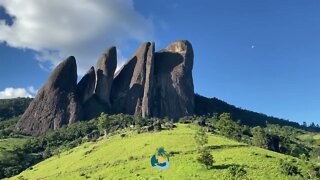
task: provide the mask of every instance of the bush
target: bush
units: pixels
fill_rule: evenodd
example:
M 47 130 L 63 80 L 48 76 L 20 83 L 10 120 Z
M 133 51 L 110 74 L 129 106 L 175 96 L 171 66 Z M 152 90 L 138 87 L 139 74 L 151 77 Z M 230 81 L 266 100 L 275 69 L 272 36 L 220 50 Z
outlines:
M 230 174 L 231 178 L 232 179 L 236 180 L 240 179 L 238 180 L 246 179 L 246 173 L 247 173 L 243 166 L 242 166 L 233 165 L 229 167 L 228 170 Z
M 191 116 L 187 116 L 179 118 L 178 122 L 184 124 L 188 124 L 193 122 L 194 120 L 195 119 Z
M 306 177 L 309 179 L 320 179 L 320 167 L 313 164 L 309 164 L 311 165 L 305 165 L 307 166 L 307 170 L 305 175 L 303 176 Z
M 292 160 L 281 160 L 280 163 L 280 167 L 282 168 L 282 172 L 283 174 L 292 176 L 296 175 L 301 174 L 301 173 L 298 168 L 295 164 L 295 161 L 291 159 Z
M 318 147 L 317 147 L 313 149 L 310 154 L 310 161 L 314 162 L 315 163 L 319 163 L 320 161 L 320 148 Z
M 196 143 L 199 149 L 202 149 L 204 145 L 208 143 L 208 137 L 206 133 L 204 128 L 199 128 L 199 129 L 196 133 L 194 137 Z
M 209 150 L 205 149 L 204 148 L 201 152 L 200 156 L 197 159 L 198 162 L 204 165 L 205 165 L 206 169 L 210 169 L 208 168 L 212 167 L 213 163 L 215 162 L 213 157 L 210 153 Z

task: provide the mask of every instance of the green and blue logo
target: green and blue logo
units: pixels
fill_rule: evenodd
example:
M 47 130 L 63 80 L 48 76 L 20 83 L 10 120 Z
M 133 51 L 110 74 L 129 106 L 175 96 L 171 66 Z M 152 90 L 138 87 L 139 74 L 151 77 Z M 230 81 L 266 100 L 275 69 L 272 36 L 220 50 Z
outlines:
M 167 153 L 166 152 L 163 147 L 159 147 L 161 148 L 158 148 L 156 153 L 151 157 L 151 163 L 152 167 L 159 169 L 168 169 L 169 167 L 169 157 Z

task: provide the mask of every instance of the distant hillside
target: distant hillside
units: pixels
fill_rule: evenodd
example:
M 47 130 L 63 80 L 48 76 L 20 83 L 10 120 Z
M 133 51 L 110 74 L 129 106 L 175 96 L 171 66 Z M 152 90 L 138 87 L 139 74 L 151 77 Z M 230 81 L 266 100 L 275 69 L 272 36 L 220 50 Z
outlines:
M 232 113 L 233 119 L 240 120 L 242 124 L 252 126 L 260 126 L 265 127 L 267 122 L 271 124 L 278 124 L 282 126 L 290 126 L 298 128 L 302 128 L 306 130 L 319 132 L 320 130 L 319 128 L 312 128 L 302 127 L 299 123 L 286 120 L 251 111 L 239 108 L 233 105 L 231 105 L 223 101 L 216 98 L 209 98 L 196 94 L 195 97 L 195 115 L 206 115 L 214 113 L 220 114 L 224 112 Z M 0 99 L 0 120 L 8 119 L 23 114 L 26 109 L 32 100 L 32 98 L 17 98 L 13 99 Z
M 240 120 L 241 123 L 245 125 L 254 126 L 260 126 L 265 127 L 267 122 L 268 123 L 273 124 L 278 124 L 282 126 L 290 126 L 298 128 L 303 128 L 298 124 L 300 123 L 293 122 L 286 120 L 269 116 L 266 115 L 261 113 L 254 112 L 252 111 L 239 108 L 233 105 L 231 105 L 223 101 L 216 98 L 209 98 L 196 94 L 195 97 L 195 114 L 198 115 L 204 115 L 215 113 L 222 114 L 220 113 L 226 112 L 230 113 L 235 120 Z
M 15 98 L 13 99 L 0 99 L 0 121 L 14 117 L 14 116 L 18 116 L 24 113 L 24 112 L 29 105 L 32 100 L 32 98 Z

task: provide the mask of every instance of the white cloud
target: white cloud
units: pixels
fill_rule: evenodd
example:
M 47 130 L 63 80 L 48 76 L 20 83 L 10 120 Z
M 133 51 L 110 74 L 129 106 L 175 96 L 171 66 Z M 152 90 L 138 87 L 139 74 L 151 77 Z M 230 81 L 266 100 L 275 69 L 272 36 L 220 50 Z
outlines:
M 38 90 L 33 87 L 34 86 L 29 86 L 28 88 L 27 86 L 27 91 L 34 95 L 37 94 Z
M 2 91 L 0 91 L 0 99 L 7 99 L 21 97 L 34 97 L 35 94 L 36 96 L 37 90 L 32 86 L 30 86 L 26 88 L 16 88 L 10 87 L 6 88 Z
M 127 42 L 133 40 L 141 42 L 144 41 L 150 41 L 152 37 L 153 25 L 150 19 L 147 19 L 134 10 L 133 0 L 69 0 L 65 1 L 57 0 L 0 0 L 0 6 L 4 7 L 9 15 L 14 16 L 14 23 L 10 26 L 0 19 L 0 42 L 6 42 L 10 47 L 31 49 L 38 52 L 37 58 L 40 64 L 49 61 L 53 67 L 66 57 L 72 55 L 76 57 L 79 69 L 77 73 L 83 74 L 88 70 L 90 66 L 95 65 L 97 60 L 105 48 L 114 45 L 118 48 Z

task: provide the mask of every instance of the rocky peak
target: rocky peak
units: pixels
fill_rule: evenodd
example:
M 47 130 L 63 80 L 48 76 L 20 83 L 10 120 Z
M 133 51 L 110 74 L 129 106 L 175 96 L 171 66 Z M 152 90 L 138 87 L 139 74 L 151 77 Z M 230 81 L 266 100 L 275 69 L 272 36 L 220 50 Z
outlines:
M 146 79 L 147 74 L 146 69 L 150 74 L 151 67 L 153 63 L 153 59 L 154 47 L 153 43 L 148 42 L 143 44 L 142 44 L 134 54 L 122 68 L 118 72 L 115 77 L 114 82 L 112 88 L 112 94 L 111 96 L 113 109 L 115 113 L 123 113 L 137 115 L 142 116 L 146 116 L 142 114 L 142 104 L 144 95 Z
M 96 80 L 96 76 L 94 67 L 91 67 L 89 70 L 83 77 L 80 81 L 77 86 L 77 94 L 79 97 L 80 102 L 83 104 L 89 99 L 93 96 L 95 88 Z
M 155 44 L 150 42 L 142 44 L 124 66 L 114 75 L 117 65 L 117 59 L 116 48 L 112 47 L 108 49 L 102 54 L 97 63 L 95 68 L 91 67 L 77 85 L 77 71 L 75 58 L 71 56 L 57 66 L 54 70 L 46 83 L 41 89 L 20 120 L 17 125 L 17 129 L 21 132 L 27 134 L 35 135 L 46 134 L 49 130 L 59 128 L 63 125 L 73 123 L 79 120 L 91 119 L 99 116 L 101 112 L 112 113 L 122 113 L 145 117 L 161 117 L 177 118 L 193 114 L 194 106 L 194 91 L 192 75 L 193 61 L 193 52 L 192 45 L 186 40 L 172 42 L 167 48 L 155 53 Z
M 110 93 L 115 71 L 117 66 L 117 56 L 116 47 L 112 47 L 108 49 L 107 49 L 101 56 L 96 65 L 96 84 L 95 93 L 100 100 L 102 100 L 102 101 L 110 106 Z
M 40 89 L 35 98 L 31 103 L 19 121 L 16 126 L 19 131 L 25 134 L 36 135 L 46 134 L 49 130 L 59 128 L 63 125 L 75 122 L 79 116 L 80 108 L 76 94 L 77 73 L 76 64 L 75 58 L 71 56 L 58 65 L 53 71 L 51 75 L 45 85 Z
M 194 108 L 194 91 L 192 74 L 193 62 L 193 49 L 190 43 L 184 39 L 180 41 L 176 41 L 172 43 L 165 49 L 160 51 L 155 54 L 155 73 L 154 77 L 155 85 L 155 95 L 154 102 L 152 106 L 152 116 L 163 117 L 178 118 L 183 116 L 192 115 Z

